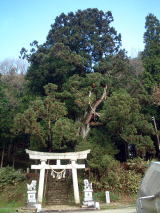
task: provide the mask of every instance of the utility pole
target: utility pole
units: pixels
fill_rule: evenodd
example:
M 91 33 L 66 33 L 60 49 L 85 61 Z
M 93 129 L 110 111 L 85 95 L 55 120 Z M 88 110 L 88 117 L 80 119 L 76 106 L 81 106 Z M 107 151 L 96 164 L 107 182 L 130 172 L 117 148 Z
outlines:
M 156 133 L 157 141 L 159 150 L 160 152 L 160 141 L 158 133 L 157 125 L 155 119 L 154 115 L 152 118 L 154 125 Z

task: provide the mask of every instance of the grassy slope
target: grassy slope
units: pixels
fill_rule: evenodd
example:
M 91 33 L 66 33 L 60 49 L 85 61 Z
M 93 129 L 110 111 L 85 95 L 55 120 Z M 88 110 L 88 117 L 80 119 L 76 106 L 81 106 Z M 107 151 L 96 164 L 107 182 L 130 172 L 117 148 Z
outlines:
M 4 188 L 0 190 L 0 213 L 1 211 L 2 213 L 2 208 L 4 208 L 4 210 L 3 212 L 7 212 L 10 211 L 6 209 L 14 208 L 25 205 L 26 197 L 26 181 L 18 183 L 15 185 L 8 185 Z

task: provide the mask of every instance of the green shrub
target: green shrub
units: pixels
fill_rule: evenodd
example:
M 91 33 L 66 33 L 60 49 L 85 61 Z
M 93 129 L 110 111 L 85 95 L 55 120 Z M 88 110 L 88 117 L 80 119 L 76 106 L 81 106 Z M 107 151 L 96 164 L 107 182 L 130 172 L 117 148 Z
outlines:
M 122 187 L 121 188 L 122 191 L 126 193 L 133 194 L 137 193 L 138 191 L 141 179 L 141 174 L 139 174 L 134 171 L 129 171 L 123 170 L 123 174 L 120 174 L 119 176 L 119 180 Z
M 144 161 L 142 158 L 138 157 L 138 158 L 131 159 L 127 161 L 126 165 L 127 169 L 126 167 L 127 170 L 132 170 L 137 171 L 135 172 L 142 174 L 143 176 L 148 166 L 148 162 Z
M 105 191 L 101 192 L 95 192 L 93 193 L 93 197 L 95 201 L 104 202 L 105 204 L 106 200 Z M 120 199 L 120 195 L 119 194 L 114 192 L 110 192 L 109 195 L 110 193 L 110 198 L 111 202 L 114 202 L 119 200 Z
M 94 192 L 107 191 L 108 191 L 121 194 L 136 194 L 138 191 L 139 187 L 143 174 L 144 174 L 147 167 L 147 164 L 143 159 L 139 158 L 134 159 L 129 161 L 125 163 L 121 163 L 118 161 L 116 161 L 112 155 L 107 154 L 105 149 L 98 145 L 95 145 L 92 149 L 87 161 L 89 169 L 91 170 L 88 172 L 88 177 L 85 178 L 89 179 L 93 184 Z M 83 187 L 83 182 L 82 185 Z
M 5 168 L 1 168 L 0 171 L 0 186 L 1 188 L 6 185 L 10 184 L 14 185 L 19 182 L 24 180 L 25 179 L 25 175 L 21 173 L 21 171 L 20 170 L 16 170 L 11 167 L 3 167 Z
M 141 179 L 142 179 L 142 175 L 134 170 L 127 170 L 125 169 L 121 166 L 117 164 L 118 165 L 114 167 L 107 172 L 108 173 L 103 174 L 103 176 L 100 181 L 97 181 L 95 177 L 92 177 L 91 183 L 92 182 L 93 184 L 93 188 L 94 186 L 95 191 L 109 191 L 115 193 L 132 194 L 136 194 L 138 191 Z
M 114 202 L 120 200 L 120 195 L 119 194 L 114 192 L 110 192 L 110 198 L 111 202 Z
M 93 197 L 95 201 L 98 201 L 105 202 L 105 191 L 103 192 L 97 192 L 93 193 Z

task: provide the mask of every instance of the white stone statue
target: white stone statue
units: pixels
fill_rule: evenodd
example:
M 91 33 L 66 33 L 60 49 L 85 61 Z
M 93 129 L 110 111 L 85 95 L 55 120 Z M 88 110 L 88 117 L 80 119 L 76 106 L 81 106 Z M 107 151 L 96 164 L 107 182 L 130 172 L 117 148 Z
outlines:
M 92 183 L 88 183 L 90 182 L 86 179 L 84 181 L 84 190 L 89 189 L 87 190 L 92 190 Z
M 36 180 L 32 180 L 31 184 L 27 184 L 27 188 L 29 192 L 30 191 L 36 190 L 36 186 L 37 182 Z
M 94 206 L 94 203 L 92 195 L 93 191 L 92 187 L 92 183 L 88 183 L 90 182 L 86 179 L 84 181 L 84 198 L 83 205 L 89 207 Z
M 81 206 L 86 208 L 87 207 L 89 208 L 100 209 L 99 202 L 95 202 L 93 199 L 92 193 L 93 195 L 92 183 L 88 183 L 90 182 L 86 179 L 84 181 L 84 195 L 83 206 Z

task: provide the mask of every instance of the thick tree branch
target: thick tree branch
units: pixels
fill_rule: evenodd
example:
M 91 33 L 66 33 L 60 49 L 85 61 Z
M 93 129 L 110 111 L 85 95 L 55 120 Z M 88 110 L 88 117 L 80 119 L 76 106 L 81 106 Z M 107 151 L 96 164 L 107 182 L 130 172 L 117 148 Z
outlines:
M 107 85 L 106 85 L 103 92 L 102 96 L 91 105 L 91 109 L 90 110 L 87 114 L 85 118 L 84 122 L 86 125 L 89 124 L 92 118 L 93 114 L 99 116 L 100 116 L 98 112 L 97 114 L 96 111 L 97 108 L 103 101 L 107 96 L 107 87 L 108 89 Z
M 96 122 L 92 121 L 89 123 L 90 125 L 91 126 L 93 127 L 94 126 L 100 126 L 105 125 L 101 122 Z

